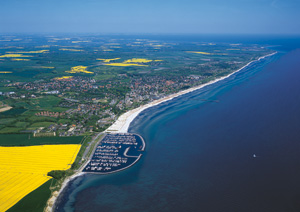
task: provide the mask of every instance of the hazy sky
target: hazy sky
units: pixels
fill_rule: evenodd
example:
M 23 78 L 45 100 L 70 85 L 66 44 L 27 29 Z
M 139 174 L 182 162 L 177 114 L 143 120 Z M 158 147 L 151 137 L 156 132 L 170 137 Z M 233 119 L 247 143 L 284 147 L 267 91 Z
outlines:
M 194 33 L 267 34 L 300 34 L 300 0 L 0 0 L 0 33 L 13 32 L 24 32 L 28 33 L 45 32 L 59 32 L 98 33 L 183 33 Z

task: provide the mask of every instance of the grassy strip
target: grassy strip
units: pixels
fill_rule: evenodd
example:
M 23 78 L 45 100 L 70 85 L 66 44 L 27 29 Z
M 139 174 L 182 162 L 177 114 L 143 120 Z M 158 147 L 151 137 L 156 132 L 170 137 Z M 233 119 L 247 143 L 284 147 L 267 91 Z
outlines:
M 85 151 L 88 146 L 88 144 L 92 141 L 92 137 L 90 136 L 86 137 L 82 142 L 81 145 L 82 145 L 80 150 L 73 164 L 72 165 L 71 169 L 75 171 L 77 169 L 81 166 L 84 161 L 82 159 L 84 158 L 82 158 Z
M 8 212 L 43 212 L 45 206 L 47 202 L 51 195 L 51 192 L 50 187 L 52 183 L 52 181 L 55 181 L 55 179 L 51 179 L 42 185 L 38 188 L 27 195 L 7 211 Z
M 100 135 L 96 141 L 92 144 L 90 149 L 89 150 L 88 155 L 87 153 L 87 158 L 89 158 L 93 151 L 95 146 L 98 142 L 101 138 L 102 140 L 102 137 L 105 135 L 101 134 L 103 135 Z
M 34 137 L 30 134 L 0 134 L 0 146 L 28 146 L 39 145 L 43 145 L 50 144 L 48 145 L 59 144 L 79 144 L 82 142 L 83 136 L 61 137 L 55 136 L 57 137 Z
M 57 191 L 60 189 L 62 184 L 66 178 L 71 176 L 84 164 L 86 160 L 92 152 L 96 144 L 103 136 L 104 135 L 102 135 L 98 137 L 98 139 L 93 143 L 92 143 L 88 153 L 83 159 L 83 155 L 86 149 L 92 140 L 92 137 L 90 136 L 85 137 L 82 141 L 81 144 L 82 145 L 80 150 L 75 160 L 70 169 L 67 170 L 62 172 L 63 173 L 59 173 L 60 177 L 57 177 L 57 180 L 54 186 L 53 187 L 52 192 Z M 53 170 L 56 172 L 57 172 L 57 170 Z M 49 171 L 48 175 L 50 173 Z

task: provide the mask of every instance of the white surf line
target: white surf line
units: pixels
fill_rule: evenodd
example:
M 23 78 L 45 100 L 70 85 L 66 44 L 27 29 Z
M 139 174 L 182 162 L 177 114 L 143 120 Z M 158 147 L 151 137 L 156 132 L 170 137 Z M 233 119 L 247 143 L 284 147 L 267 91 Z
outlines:
M 273 55 L 277 53 L 278 52 L 275 52 L 261 57 L 256 60 L 251 61 L 239 69 L 225 76 L 216 79 L 204 84 L 175 93 L 161 99 L 156 100 L 129 111 L 121 115 L 105 132 L 110 133 L 127 133 L 130 125 L 132 121 L 136 118 L 139 113 L 146 109 L 157 105 L 167 101 L 171 100 L 176 97 L 189 93 L 202 88 L 220 81 L 225 79 L 242 70 L 247 67 L 253 63 L 261 60 L 265 58 Z

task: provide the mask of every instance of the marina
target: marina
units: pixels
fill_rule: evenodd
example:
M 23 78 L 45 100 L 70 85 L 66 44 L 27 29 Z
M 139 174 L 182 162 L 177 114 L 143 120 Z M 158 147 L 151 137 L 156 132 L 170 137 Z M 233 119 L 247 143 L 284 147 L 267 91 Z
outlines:
M 286 53 L 282 47 L 277 54 L 253 64 L 249 67 L 235 74 L 228 78 L 201 89 L 148 109 L 141 112 L 135 120 L 130 123 L 129 129 L 120 123 L 119 127 L 110 130 L 119 133 L 126 128 L 126 132 L 139 133 L 147 142 L 147 153 L 140 163 L 128 170 L 109 175 L 86 174 L 71 182 L 57 203 L 54 211 L 99 211 L 99 209 L 107 211 L 143 211 L 147 212 L 158 211 L 246 211 L 272 211 L 276 212 L 287 211 L 299 211 L 299 203 L 297 199 L 300 173 L 297 165 L 299 161 L 299 132 L 297 128 L 299 120 L 294 117 L 299 117 L 299 77 L 299 50 Z M 218 100 L 218 102 L 201 101 L 205 100 Z M 291 49 L 294 48 L 294 42 L 287 41 L 291 43 Z M 132 155 L 128 149 L 127 155 Z M 290 51 L 289 47 L 283 47 Z
M 143 139 L 140 135 L 129 133 L 119 133 L 115 134 L 107 134 L 99 144 L 96 148 L 94 153 L 91 159 L 88 163 L 83 170 L 83 172 L 102 174 L 107 174 L 123 170 L 130 167 L 138 161 L 142 155 L 145 148 L 145 143 Z

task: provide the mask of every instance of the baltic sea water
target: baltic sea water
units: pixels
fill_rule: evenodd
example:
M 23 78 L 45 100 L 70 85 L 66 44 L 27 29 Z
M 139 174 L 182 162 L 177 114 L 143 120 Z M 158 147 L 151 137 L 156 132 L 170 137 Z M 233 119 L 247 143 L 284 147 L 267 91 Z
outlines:
M 60 200 L 56 211 L 83 211 L 88 212 L 151 211 L 184 211 L 227 212 L 232 211 L 267 212 L 300 211 L 300 65 L 300 39 L 278 38 L 271 40 L 252 38 L 246 42 L 267 43 L 279 53 L 254 64 L 229 78 L 189 94 L 185 95 L 144 111 L 135 119 L 130 128 L 130 132 L 138 133 L 143 136 L 147 144 L 145 153 L 140 161 L 134 166 L 122 172 L 104 176 L 96 175 L 87 175 L 78 178 L 71 183 Z M 217 102 L 204 100 L 218 100 Z

